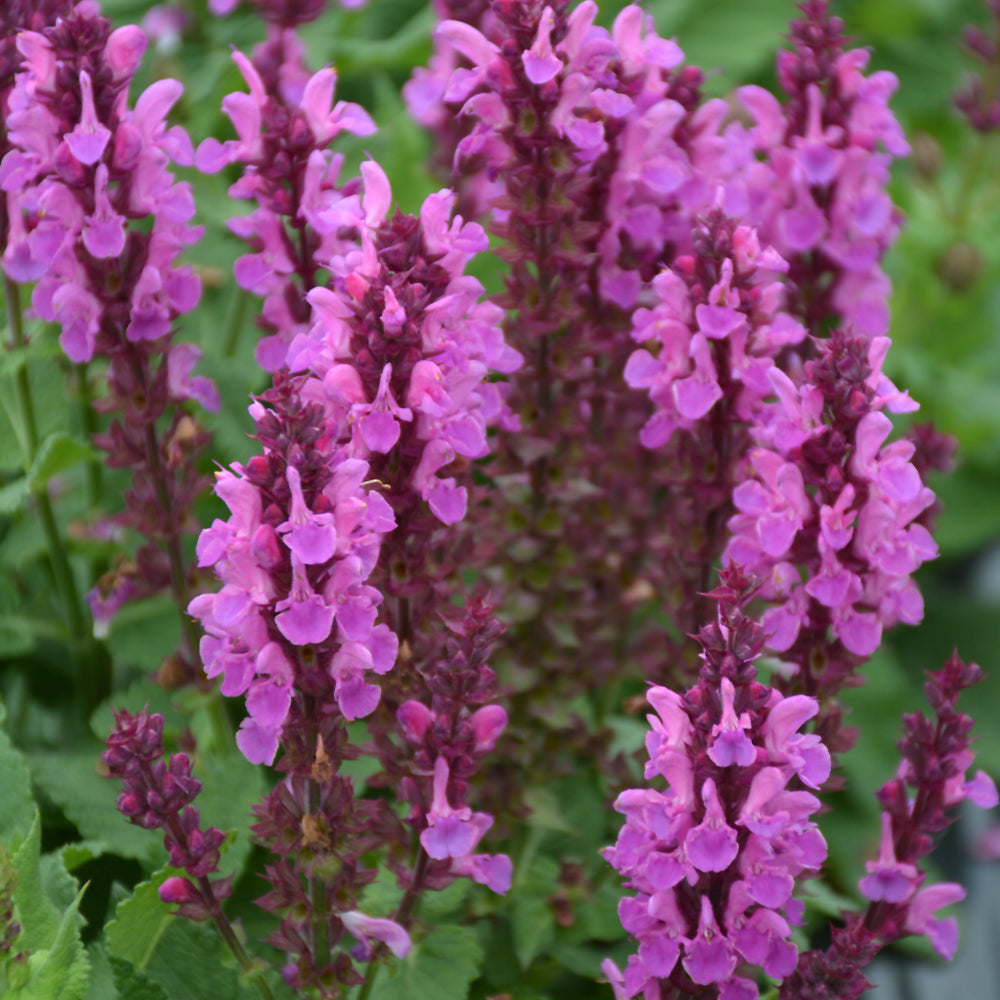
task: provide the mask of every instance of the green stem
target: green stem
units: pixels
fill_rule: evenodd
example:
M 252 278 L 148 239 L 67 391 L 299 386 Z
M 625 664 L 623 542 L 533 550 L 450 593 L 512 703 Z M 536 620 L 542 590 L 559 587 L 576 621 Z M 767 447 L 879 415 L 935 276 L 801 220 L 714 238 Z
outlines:
M 52 574 L 66 617 L 74 666 L 73 676 L 78 698 L 88 712 L 97 706 L 110 690 L 110 662 L 105 651 L 94 640 L 63 541 L 48 490 L 48 482 L 32 490 L 45 538 Z M 39 438 L 27 363 L 19 367 L 15 375 L 15 391 L 21 426 L 21 439 L 25 460 L 25 471 L 28 475 L 38 454 Z M 13 348 L 22 350 L 28 345 L 23 326 L 18 285 L 3 275 L 5 305 Z
M 226 322 L 222 355 L 225 359 L 232 358 L 236 352 L 249 300 L 251 295 L 241 288 L 237 288 L 235 296 L 229 310 Z
M 54 579 L 66 612 L 71 636 L 78 643 L 87 640 L 89 632 L 64 545 L 60 534 L 46 483 L 32 491 L 37 505 L 45 536 Z M 18 368 L 15 378 L 15 388 L 23 431 L 22 442 L 24 448 L 26 473 L 30 472 L 38 453 L 38 434 L 27 363 Z M 23 328 L 18 286 L 4 274 L 3 280 L 7 317 L 14 348 L 23 349 L 27 343 Z
M 213 887 L 207 876 L 200 876 L 197 881 L 204 899 L 208 901 L 209 908 L 214 924 L 231 952 L 245 974 L 255 972 L 254 964 L 241 943 L 215 895 Z M 267 983 L 260 974 L 254 974 L 253 978 L 259 993 L 266 1000 L 276 1000 Z

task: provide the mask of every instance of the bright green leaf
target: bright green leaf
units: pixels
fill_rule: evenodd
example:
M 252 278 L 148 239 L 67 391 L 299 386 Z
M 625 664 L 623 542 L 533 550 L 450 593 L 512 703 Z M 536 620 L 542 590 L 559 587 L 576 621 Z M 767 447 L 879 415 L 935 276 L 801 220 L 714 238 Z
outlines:
M 32 952 L 29 962 L 30 976 L 27 983 L 10 1000 L 81 1000 L 87 991 L 90 974 L 90 961 L 79 937 L 78 907 L 86 889 L 81 889 L 62 915 L 58 923 L 55 937 L 50 948 Z
M 72 841 L 62 846 L 59 851 L 63 866 L 67 872 L 72 872 L 78 867 L 91 861 L 105 853 L 107 849 L 106 845 L 101 841 L 84 840 Z
M 28 834 L 12 857 L 12 864 L 17 874 L 17 883 L 14 895 L 14 900 L 22 930 L 21 946 L 33 953 L 51 947 L 55 941 L 61 922 L 61 913 L 45 893 L 42 880 L 40 848 L 41 836 L 40 818 L 36 812 L 34 821 Z
M 167 871 L 162 871 L 153 876 L 153 880 L 143 882 L 136 886 L 132 896 L 119 904 L 115 912 L 115 918 L 106 926 L 106 939 L 110 957 L 127 960 L 140 971 L 144 970 L 165 931 L 176 918 L 166 904 L 159 897 L 158 886 L 167 876 Z

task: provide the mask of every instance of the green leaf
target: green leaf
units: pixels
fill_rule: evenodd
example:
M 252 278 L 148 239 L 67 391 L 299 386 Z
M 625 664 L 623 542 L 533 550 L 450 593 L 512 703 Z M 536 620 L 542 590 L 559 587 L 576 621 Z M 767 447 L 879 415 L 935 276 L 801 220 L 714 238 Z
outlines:
M 87 990 L 90 974 L 90 962 L 79 936 L 78 908 L 86 888 L 79 891 L 75 898 L 65 910 L 59 920 L 55 937 L 50 948 L 33 951 L 29 959 L 30 976 L 28 981 L 10 1000 L 82 1000 Z
M 261 768 L 251 764 L 241 754 L 233 753 L 228 756 L 214 755 L 199 756 L 195 763 L 195 775 L 202 783 L 202 790 L 196 801 L 202 821 L 202 830 L 214 825 L 229 835 L 235 832 L 235 838 L 230 839 L 220 862 L 220 871 L 227 874 L 240 868 L 251 850 L 251 846 L 248 829 L 251 821 L 251 807 L 264 796 L 265 788 L 265 773 Z
M 472 881 L 466 878 L 459 878 L 442 890 L 424 893 L 421 899 L 419 912 L 421 917 L 428 925 L 433 926 L 450 917 L 455 920 L 473 887 Z
M 164 870 L 155 874 L 151 880 L 138 884 L 131 897 L 120 903 L 116 909 L 114 918 L 106 927 L 106 939 L 109 955 L 113 958 L 124 959 L 140 971 L 144 970 L 165 931 L 176 918 L 159 896 L 158 887 L 169 874 Z
M 73 902 L 79 889 L 78 882 L 67 870 L 60 851 L 42 855 L 40 859 L 40 871 L 43 890 L 48 898 L 58 910 L 63 911 Z
M 34 821 L 27 836 L 12 857 L 12 864 L 17 874 L 17 883 L 14 895 L 14 900 L 22 930 L 20 945 L 33 953 L 47 949 L 53 945 L 61 924 L 61 913 L 45 893 L 42 880 L 40 851 L 41 833 L 40 817 L 36 812 Z
M 101 776 L 97 769 L 104 746 L 96 741 L 86 741 L 67 751 L 33 754 L 29 761 L 33 777 L 38 784 L 75 825 L 83 838 L 105 844 L 110 852 L 141 861 L 153 863 L 164 855 L 161 839 L 156 833 L 133 825 L 117 811 L 117 799 L 121 789 L 121 782 Z
M 485 955 L 474 931 L 469 928 L 445 925 L 437 928 L 421 941 L 415 943 L 407 958 L 380 971 L 371 994 L 371 1000 L 465 1000 L 469 986 L 477 976 Z
M 130 1000 L 170 1000 L 163 988 L 140 972 L 130 962 L 112 955 L 109 960 L 114 979 L 114 983 L 120 997 Z
M 72 841 L 62 846 L 58 851 L 66 871 L 71 872 L 82 865 L 91 861 L 105 853 L 107 849 L 106 845 L 101 841 L 83 840 L 79 841 Z
M 37 491 L 45 489 L 49 481 L 53 476 L 82 461 L 96 458 L 97 454 L 88 442 L 75 437 L 64 431 L 55 431 L 42 442 L 27 477 L 30 490 Z
M 106 927 L 106 941 L 113 963 L 123 960 L 133 968 L 131 973 L 119 964 L 114 965 L 119 992 L 130 1000 L 133 995 L 122 985 L 130 975 L 142 988 L 158 986 L 170 1000 L 235 1000 L 238 992 L 238 974 L 220 938 L 211 925 L 198 925 L 172 915 L 169 906 L 159 899 L 158 887 L 174 870 L 167 868 L 156 873 L 150 881 L 140 883 L 131 897 L 118 905 L 114 919 Z M 159 993 L 150 992 L 150 1000 L 159 997 Z
M 31 791 L 31 777 L 25 759 L 12 745 L 6 733 L 0 730 L 0 779 L 0 844 L 9 848 L 17 837 L 22 837 L 31 829 L 35 814 L 35 806 Z
M 9 516 L 21 510 L 25 504 L 30 493 L 28 478 L 22 477 L 0 488 L 0 515 Z
M 86 947 L 91 969 L 89 988 L 83 1000 L 116 1000 L 120 997 L 124 1000 L 138 1000 L 138 996 L 131 992 L 121 994 L 117 988 L 111 960 L 102 942 L 95 942 Z
M 238 973 L 230 963 L 220 938 L 212 925 L 200 925 L 181 919 L 175 919 L 164 931 L 143 970 L 149 979 L 161 985 L 171 1000 L 235 1000 L 238 990 Z
M 526 969 L 538 954 L 544 951 L 553 942 L 555 930 L 555 918 L 553 909 L 548 900 L 558 889 L 559 866 L 554 860 L 537 854 L 530 862 L 526 870 L 518 872 L 515 882 L 512 907 L 512 928 L 514 951 L 522 968 Z
M 176 605 L 170 597 L 164 595 L 126 604 L 114 618 L 106 643 L 109 651 L 114 660 L 139 669 L 145 673 L 154 671 L 159 668 L 165 658 L 176 649 L 180 640 L 180 619 Z

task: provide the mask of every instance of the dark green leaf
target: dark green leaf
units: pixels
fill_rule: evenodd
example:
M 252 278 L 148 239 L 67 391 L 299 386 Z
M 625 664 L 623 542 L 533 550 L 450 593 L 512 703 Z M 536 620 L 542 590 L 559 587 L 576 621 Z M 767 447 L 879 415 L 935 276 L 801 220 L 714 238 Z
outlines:
M 555 918 L 552 906 L 548 900 L 558 889 L 559 865 L 548 857 L 536 855 L 529 863 L 525 870 L 518 869 L 512 891 L 512 929 L 515 954 L 522 968 L 527 968 L 538 954 L 542 953 L 553 941 L 555 930 Z
M 110 964 L 114 978 L 114 984 L 117 989 L 119 996 L 128 1000 L 170 1000 L 163 987 L 152 981 L 126 960 L 111 955 Z M 95 998 L 95 1000 L 103 1000 L 103 998 Z
M 90 964 L 90 981 L 84 1000 L 134 1000 L 140 1000 L 136 993 L 129 992 L 121 994 L 117 988 L 112 963 L 103 944 L 95 941 L 86 948 Z
M 184 919 L 176 919 L 165 928 L 143 970 L 149 978 L 162 986 L 171 1000 L 235 1000 L 238 989 L 238 973 L 230 961 L 220 938 L 212 925 L 195 924 Z
M 0 774 L 4 775 L 0 783 L 0 844 L 8 848 L 12 847 L 15 838 L 22 837 L 31 829 L 35 814 L 35 806 L 31 791 L 31 777 L 25 759 L 12 745 L 6 733 L 0 730 Z
M 469 928 L 445 925 L 435 929 L 424 939 L 415 943 L 411 952 L 404 961 L 392 961 L 388 968 L 381 969 L 371 994 L 371 1000 L 465 1000 L 470 983 L 477 977 L 484 953 L 475 933 Z

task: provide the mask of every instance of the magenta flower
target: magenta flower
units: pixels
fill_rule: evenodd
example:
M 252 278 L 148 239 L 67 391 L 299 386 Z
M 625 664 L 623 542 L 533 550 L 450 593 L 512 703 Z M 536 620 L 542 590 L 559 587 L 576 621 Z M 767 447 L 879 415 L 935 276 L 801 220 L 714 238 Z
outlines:
M 744 148 L 743 166 L 730 179 L 734 188 L 743 192 L 748 210 L 746 221 L 789 262 L 790 310 L 816 334 L 832 317 L 870 338 L 888 330 L 889 281 L 878 262 L 897 237 L 902 217 L 886 192 L 892 158 L 909 154 L 909 145 L 887 104 L 898 83 L 887 71 L 863 75 L 870 56 L 865 50 L 844 50 L 843 21 L 830 15 L 827 0 L 808 0 L 799 4 L 802 16 L 791 23 L 792 50 L 779 52 L 777 64 L 778 81 L 789 97 L 785 105 L 758 86 L 741 87 L 737 95 L 755 122 L 748 132 L 738 125 L 726 134 L 735 149 Z
M 717 983 L 720 996 L 756 998 L 753 981 L 734 973 L 746 961 L 777 977 L 794 969 L 797 953 L 789 926 L 798 922 L 801 906 L 791 897 L 796 878 L 820 868 L 826 856 L 826 844 L 811 817 L 821 805 L 815 796 L 796 787 L 801 781 L 817 786 L 830 776 L 830 757 L 817 736 L 797 731 L 819 710 L 815 700 L 804 696 L 787 697 L 756 682 L 753 661 L 765 641 L 762 627 L 742 615 L 746 578 L 731 569 L 713 595 L 719 602 L 718 621 L 701 629 L 702 663 L 700 683 L 681 697 L 667 688 L 651 687 L 648 697 L 657 714 L 650 716 L 646 777 L 664 777 L 668 790 L 630 789 L 620 795 L 614 806 L 627 817 L 616 845 L 601 852 L 637 895 L 623 899 L 619 911 L 623 926 L 640 944 L 622 976 L 610 966 L 603 967 L 623 999 L 656 990 L 656 981 L 671 977 L 672 986 L 683 988 L 677 965 L 690 980 L 690 990 Z
M 334 450 L 328 436 L 325 450 L 314 442 L 323 420 L 320 407 L 300 401 L 303 379 L 293 382 L 285 377 L 262 400 L 251 407 L 265 452 L 247 464 L 217 474 L 216 491 L 231 509 L 228 522 L 216 521 L 198 540 L 198 565 L 213 566 L 224 587 L 217 593 L 197 596 L 188 609 L 206 628 L 200 648 L 207 675 L 224 674 L 223 693 L 232 696 L 246 693 L 248 713 L 237 739 L 243 753 L 256 764 L 273 762 L 292 703 L 303 681 L 306 650 L 310 673 L 320 673 L 310 684 L 321 684 L 345 718 L 354 719 L 371 713 L 379 701 L 379 688 L 364 681 L 365 672 L 386 673 L 396 657 L 396 640 L 386 626 L 374 623 L 381 593 L 364 583 L 375 565 L 380 535 L 395 526 L 390 509 L 381 496 L 362 487 L 368 465 Z M 286 462 L 282 434 L 305 435 L 312 447 L 295 451 L 296 465 Z
M 272 29 L 267 42 L 255 50 L 251 60 L 237 50 L 232 55 L 251 92 L 228 94 L 221 103 L 238 136 L 222 143 L 210 136 L 199 145 L 194 162 L 201 171 L 213 174 L 234 161 L 243 165 L 243 175 L 230 189 L 231 196 L 255 201 L 257 209 L 229 221 L 230 229 L 250 244 L 251 252 L 239 258 L 234 267 L 235 280 L 244 289 L 264 297 L 263 324 L 268 333 L 257 345 L 257 361 L 270 372 L 285 365 L 289 343 L 298 335 L 309 331 L 309 309 L 302 297 L 317 286 L 317 271 L 328 254 L 342 252 L 342 240 L 320 221 L 342 198 L 337 183 L 341 157 L 331 157 L 326 147 L 343 132 L 369 136 L 376 127 L 362 107 L 345 101 L 333 102 L 337 74 L 329 67 L 310 74 L 303 61 L 304 47 L 290 27 L 295 18 L 281 30 Z
M 831 927 L 832 944 L 826 949 L 804 953 L 781 988 L 781 1000 L 812 1000 L 825 982 L 838 981 L 843 995 L 858 996 L 869 986 L 862 971 L 883 946 L 911 934 L 926 935 L 939 955 L 950 961 L 958 945 L 958 927 L 954 918 L 937 918 L 936 911 L 965 897 L 965 889 L 951 882 L 925 886 L 926 874 L 917 863 L 932 851 L 935 838 L 955 820 L 954 806 L 965 798 L 986 809 L 997 804 L 996 786 L 982 771 L 969 780 L 965 777 L 974 760 L 970 748 L 972 719 L 957 710 L 959 693 L 983 680 L 980 668 L 953 655 L 939 672 L 928 673 L 925 693 L 934 713 L 933 720 L 917 712 L 903 716 L 903 737 L 898 745 L 903 758 L 897 775 L 877 793 L 883 808 L 878 856 L 865 864 L 868 874 L 858 882 L 862 896 L 871 901 L 865 911 L 846 914 L 844 927 Z
M 817 642 L 837 642 L 823 681 L 835 691 L 861 658 L 871 655 L 880 642 L 883 630 L 901 621 L 916 625 L 922 618 L 923 604 L 912 575 L 922 563 L 937 556 L 937 548 L 926 528 L 918 520 L 934 501 L 913 463 L 914 445 L 908 441 L 885 443 L 892 426 L 885 412 L 911 411 L 915 404 L 880 372 L 888 345 L 887 337 L 868 339 L 835 330 L 829 341 L 818 342 L 819 357 L 806 363 L 799 386 L 775 368 L 769 373 L 779 404 L 762 410 L 753 434 L 759 446 L 749 452 L 751 475 L 732 495 L 737 511 L 728 524 L 733 533 L 723 558 L 741 564 L 764 581 L 760 594 L 772 603 L 763 618 L 770 647 L 808 671 L 809 650 Z
M 443 524 L 453 524 L 466 514 L 467 491 L 453 476 L 439 474 L 460 459 L 478 459 L 488 454 L 487 427 L 517 425 L 505 404 L 502 385 L 487 380 L 491 372 L 507 374 L 521 366 L 521 356 L 507 345 L 497 324 L 502 314 L 496 306 L 480 301 L 482 286 L 463 272 L 470 258 L 488 245 L 481 227 L 450 216 L 454 196 L 445 190 L 427 198 L 417 219 L 398 215 L 390 221 L 391 193 L 386 176 L 373 161 L 362 167 L 365 181 L 362 193 L 342 199 L 329 214 L 316 218 L 322 231 L 356 230 L 361 245 L 323 261 L 332 277 L 332 288 L 316 288 L 307 294 L 317 320 L 311 330 L 292 341 L 289 361 L 321 380 L 330 418 L 351 426 L 350 453 L 370 461 L 378 477 L 397 453 L 406 463 L 394 473 L 390 501 L 400 510 L 411 490 L 419 495 Z

